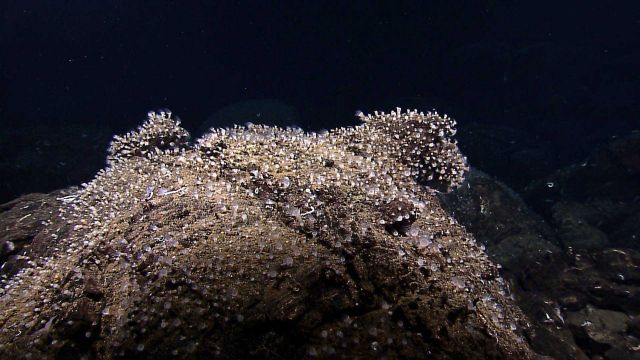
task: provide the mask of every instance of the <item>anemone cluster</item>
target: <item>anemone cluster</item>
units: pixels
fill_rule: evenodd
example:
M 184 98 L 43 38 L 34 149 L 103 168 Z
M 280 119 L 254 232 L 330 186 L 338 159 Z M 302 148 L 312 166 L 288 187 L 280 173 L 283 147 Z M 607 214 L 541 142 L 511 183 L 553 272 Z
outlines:
M 58 356 L 62 353 L 101 358 L 149 356 L 244 358 L 358 358 L 490 357 L 531 356 L 520 333 L 527 321 L 513 304 L 498 271 L 468 233 L 444 212 L 433 192 L 457 187 L 462 181 L 467 166 L 453 139 L 455 121 L 439 114 L 397 111 L 364 116 L 362 125 L 319 133 L 306 133 L 300 129 L 251 125 L 214 129 L 191 145 L 188 134 L 168 112 L 152 113 L 139 130 L 114 139 L 109 150 L 109 164 L 90 182 L 60 198 L 59 214 L 43 224 L 41 239 L 52 239 L 43 253 L 32 250 L 30 264 L 2 282 L 0 302 L 0 354 L 30 352 L 38 356 Z
M 148 120 L 143 123 L 136 131 L 132 131 L 122 136 L 116 135 L 109 146 L 107 160 L 110 162 L 137 156 L 144 156 L 151 157 L 153 153 L 168 152 L 177 152 L 184 149 L 188 146 L 191 136 L 186 130 L 179 126 L 180 121 L 172 119 L 172 113 L 168 110 L 157 113 L 152 111 L 148 115 Z
M 415 110 L 404 113 L 398 108 L 388 113 L 375 111 L 373 115 L 358 114 L 364 125 L 353 128 L 340 129 L 339 131 L 356 151 L 376 157 L 383 156 L 394 164 L 401 164 L 406 167 L 398 170 L 408 172 L 419 182 L 435 189 L 449 191 L 459 186 L 464 179 L 464 175 L 468 170 L 465 157 L 461 154 L 453 137 L 456 133 L 456 121 L 446 115 L 441 116 L 436 112 L 429 112 L 425 113 Z

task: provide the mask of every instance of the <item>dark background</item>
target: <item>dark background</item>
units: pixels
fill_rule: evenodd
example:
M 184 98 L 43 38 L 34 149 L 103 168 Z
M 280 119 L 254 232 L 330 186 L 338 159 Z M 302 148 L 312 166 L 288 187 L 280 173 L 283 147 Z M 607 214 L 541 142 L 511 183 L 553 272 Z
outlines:
M 461 148 L 469 155 L 470 163 L 502 178 L 517 189 L 559 167 L 583 158 L 591 149 L 614 135 L 622 136 L 639 127 L 640 100 L 640 1 L 421 1 L 417 2 L 333 1 L 101 1 L 4 1 L 0 5 L 0 203 L 27 192 L 47 191 L 89 180 L 103 164 L 110 137 L 141 124 L 149 110 L 169 107 L 195 135 L 207 118 L 226 105 L 254 99 L 276 99 L 296 109 L 299 116 L 294 124 L 310 130 L 355 124 L 354 111 L 390 110 L 398 106 L 442 111 L 459 120 Z M 217 120 L 216 126 L 232 125 Z

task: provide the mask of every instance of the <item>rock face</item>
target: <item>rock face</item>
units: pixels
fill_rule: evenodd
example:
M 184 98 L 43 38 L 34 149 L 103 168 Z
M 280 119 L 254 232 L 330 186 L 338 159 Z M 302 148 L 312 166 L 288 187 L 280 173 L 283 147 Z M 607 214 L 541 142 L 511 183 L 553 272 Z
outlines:
M 442 210 L 434 190 L 458 187 L 467 168 L 453 138 L 455 122 L 446 116 L 398 111 L 361 117 L 364 125 L 318 134 L 306 134 L 300 130 L 257 126 L 216 129 L 192 145 L 186 132 L 166 113 L 151 113 L 148 121 L 136 132 L 114 139 L 109 154 L 109 166 L 87 185 L 45 198 L 56 205 L 38 213 L 38 222 L 22 229 L 21 206 L 33 199 L 23 199 L 3 208 L 2 223 L 33 234 L 33 242 L 4 254 L 0 303 L 0 356 L 44 358 L 248 358 L 531 358 L 533 354 L 521 333 L 528 328 L 525 316 L 514 306 L 498 270 L 467 231 Z
M 531 321 L 530 344 L 536 352 L 558 359 L 633 359 L 640 358 L 637 322 L 640 309 L 640 255 L 637 241 L 640 185 L 637 181 L 640 138 L 636 132 L 627 137 L 618 139 L 605 146 L 594 150 L 587 161 L 561 170 L 539 183 L 532 183 L 524 201 L 514 192 L 495 179 L 475 169 L 470 170 L 462 187 L 440 197 L 448 210 L 486 249 L 491 260 L 502 265 L 502 273 L 511 286 L 516 302 Z M 527 201 L 538 211 L 539 216 L 527 206 Z

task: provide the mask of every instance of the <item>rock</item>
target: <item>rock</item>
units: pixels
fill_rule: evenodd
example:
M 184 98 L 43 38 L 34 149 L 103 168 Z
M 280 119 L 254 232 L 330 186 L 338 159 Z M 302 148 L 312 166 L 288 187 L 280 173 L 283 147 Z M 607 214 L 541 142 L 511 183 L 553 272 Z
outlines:
M 610 248 L 602 251 L 595 259 L 597 267 L 603 274 L 607 274 L 610 281 L 625 284 L 640 284 L 640 252 L 630 249 L 622 249 Z
M 588 353 L 604 355 L 609 359 L 612 354 L 617 353 L 626 352 L 627 341 L 625 338 L 625 334 L 629 326 L 630 318 L 624 313 L 609 310 L 599 309 L 589 306 L 578 312 L 567 312 L 567 322 L 578 341 L 583 343 L 588 349 Z M 612 352 L 609 352 L 613 349 L 619 349 Z
M 553 221 L 557 229 L 557 233 L 560 238 L 564 248 L 579 249 L 601 249 L 606 247 L 610 244 L 607 235 L 596 227 L 590 224 L 585 215 L 580 215 L 585 212 L 585 208 L 579 204 L 572 203 L 568 204 L 564 203 L 558 203 L 553 206 Z
M 583 308 L 586 304 L 586 298 L 578 293 L 571 293 L 566 295 L 559 298 L 558 301 L 559 305 L 563 308 L 571 311 L 575 311 Z
M 603 358 L 610 359 L 621 359 L 636 360 L 640 359 L 640 353 L 638 350 L 638 344 L 631 349 L 624 347 L 616 347 L 606 351 Z
M 609 234 L 610 240 L 618 246 L 616 247 L 626 248 L 630 248 L 638 250 L 638 243 L 640 239 L 640 211 L 630 215 L 624 219 L 621 223 L 616 225 Z
M 517 277 L 524 269 L 524 265 L 533 264 L 539 261 L 545 261 L 546 257 L 561 252 L 558 246 L 558 240 L 548 225 L 539 216 L 532 212 L 517 194 L 503 184 L 479 170 L 472 169 L 464 185 L 448 194 L 440 195 L 445 207 L 462 224 L 485 246 L 492 260 L 502 265 L 505 272 L 512 273 Z
M 442 209 L 433 189 L 421 185 L 420 179 L 436 180 L 444 189 L 457 186 L 467 168 L 453 141 L 449 139 L 451 119 L 434 114 L 396 113 L 366 117 L 363 126 L 320 134 L 306 134 L 299 130 L 254 126 L 215 130 L 194 144 L 170 141 L 162 136 L 183 133 L 169 113 L 151 114 L 143 134 L 127 135 L 124 147 L 113 143 L 109 166 L 83 187 L 56 198 L 55 206 L 38 234 L 56 234 L 57 241 L 34 240 L 28 262 L 0 281 L 4 292 L 0 298 L 0 357 L 13 358 L 29 354 L 35 358 L 70 356 L 74 358 L 161 358 L 171 356 L 186 358 L 425 358 L 534 358 L 524 335 L 529 328 L 527 319 L 509 297 L 505 281 L 472 236 Z M 395 147 L 387 139 L 399 139 Z M 407 160 L 407 151 L 417 155 Z
M 579 333 L 574 337 L 566 320 L 566 314 L 584 312 L 588 304 L 604 309 L 618 310 L 630 315 L 638 313 L 640 301 L 638 283 L 638 252 L 632 249 L 605 248 L 609 243 L 602 224 L 628 214 L 626 205 L 622 203 L 622 209 L 612 201 L 603 198 L 586 203 L 580 202 L 560 202 L 551 207 L 556 214 L 550 223 L 531 211 L 517 195 L 502 184 L 476 170 L 472 170 L 464 185 L 450 193 L 440 197 L 448 210 L 484 244 L 492 260 L 502 265 L 502 271 L 511 286 L 515 300 L 532 322 L 531 344 L 535 351 L 556 358 L 583 358 L 588 355 L 604 356 L 610 346 L 593 345 L 593 341 L 584 341 L 588 336 Z M 616 349 L 630 348 L 636 345 L 626 337 L 626 342 L 621 342 Z
M 604 146 L 595 149 L 585 161 L 567 167 L 540 181 L 535 181 L 529 185 L 523 195 L 526 201 L 534 210 L 559 228 L 564 242 L 575 248 L 590 248 L 595 249 L 607 246 L 639 249 L 639 243 L 635 238 L 640 231 L 640 224 L 638 220 L 640 212 L 640 205 L 637 200 L 640 195 L 640 182 L 637 181 L 638 171 L 637 161 L 640 144 L 640 132 L 634 132 L 629 136 L 618 139 L 614 139 Z
M 100 300 L 103 296 L 104 294 L 101 288 L 98 283 L 94 278 L 90 277 L 87 277 L 83 280 L 85 281 L 84 286 L 84 291 L 87 297 L 88 297 L 94 300 Z
M 58 214 L 59 204 L 57 198 L 66 196 L 69 192 L 65 190 L 46 194 L 35 193 L 22 196 L 12 201 L 0 205 L 0 249 L 0 274 L 13 275 L 26 264 L 33 247 L 38 248 L 38 253 L 47 254 L 46 248 L 50 248 L 55 244 L 58 230 L 54 231 L 47 227 L 46 221 Z
M 565 328 L 558 329 L 553 327 L 535 324 L 532 339 L 532 344 L 534 351 L 548 356 L 553 359 L 580 360 L 586 360 L 591 358 L 575 343 L 572 332 Z

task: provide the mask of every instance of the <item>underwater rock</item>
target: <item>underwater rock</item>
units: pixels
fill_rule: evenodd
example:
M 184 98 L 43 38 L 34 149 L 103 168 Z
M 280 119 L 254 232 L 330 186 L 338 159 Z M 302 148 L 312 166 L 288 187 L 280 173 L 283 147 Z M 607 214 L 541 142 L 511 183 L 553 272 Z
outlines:
M 637 280 L 637 274 L 640 267 L 640 253 L 631 249 L 623 249 L 611 248 L 598 251 L 593 251 L 576 255 L 571 267 L 564 272 L 561 277 L 563 287 L 584 295 L 589 303 L 600 308 L 620 310 L 628 314 L 637 314 L 640 310 L 640 284 Z
M 500 271 L 509 285 L 517 303 L 533 323 L 529 341 L 536 352 L 558 359 L 584 359 L 588 358 L 574 341 L 572 334 L 563 324 L 561 305 L 555 299 L 563 298 L 568 302 L 572 297 L 578 309 L 584 306 L 584 297 L 576 297 L 573 292 L 554 293 L 551 289 L 562 289 L 563 284 L 557 275 L 569 267 L 567 258 L 559 245 L 558 237 L 547 223 L 539 216 L 529 209 L 522 199 L 512 190 L 501 182 L 477 169 L 472 168 L 462 186 L 449 193 L 439 195 L 444 207 L 473 235 L 486 251 L 492 261 L 501 267 Z
M 604 354 L 608 352 L 611 348 L 618 348 L 625 352 L 632 353 L 626 346 L 625 334 L 629 326 L 630 318 L 624 313 L 608 310 L 599 309 L 589 306 L 578 312 L 567 312 L 567 322 L 574 331 L 579 342 L 588 342 L 591 349 L 597 349 L 597 353 Z
M 579 203 L 566 203 L 560 202 L 552 206 L 552 222 L 564 248 L 569 249 L 600 249 L 610 246 L 607 234 L 591 224 L 588 218 L 596 218 L 597 214 L 591 214 L 596 210 Z
M 534 351 L 558 359 L 583 359 L 600 356 L 606 358 L 632 358 L 632 349 L 637 347 L 638 330 L 629 330 L 622 333 L 616 347 L 604 346 L 588 339 L 581 327 L 571 325 L 567 320 L 568 314 L 585 313 L 591 308 L 621 313 L 628 318 L 636 316 L 640 310 L 640 253 L 632 248 L 600 248 L 605 245 L 589 246 L 586 238 L 576 238 L 575 243 L 569 243 L 565 228 L 558 226 L 555 220 L 548 222 L 528 208 L 520 197 L 503 184 L 473 168 L 462 185 L 451 193 L 439 195 L 446 209 L 483 245 L 492 261 L 502 265 L 501 271 L 510 286 L 516 302 L 530 320 L 532 329 L 529 341 Z M 570 223 L 571 234 L 575 234 L 576 229 L 624 214 L 628 215 L 633 206 L 630 201 L 608 201 L 601 199 L 586 204 L 579 202 L 561 202 L 550 206 L 565 218 L 581 219 Z M 591 229 L 586 236 L 601 230 Z
M 40 253 L 44 253 L 43 249 L 47 246 L 49 236 L 43 234 L 43 230 L 48 227 L 47 221 L 58 214 L 59 202 L 56 198 L 65 195 L 66 191 L 57 191 L 50 194 L 43 194 L 35 193 L 22 196 L 12 201 L 0 205 L 0 252 L 0 266 L 4 275 L 12 275 L 25 265 L 28 259 L 22 255 L 26 248 L 38 247 Z
M 526 204 L 513 190 L 494 178 L 477 169 L 472 168 L 466 178 L 465 184 L 451 192 L 439 194 L 444 206 L 485 247 L 492 261 L 501 264 L 504 272 L 514 274 L 514 278 L 526 271 L 526 265 L 538 262 L 547 262 L 548 257 L 561 252 L 558 238 L 549 226 L 544 222 L 542 218 L 530 210 Z
M 32 230 L 45 246 L 25 245 L 20 254 L 27 260 L 13 272 L 2 272 L 0 295 L 0 354 L 1 358 L 30 357 L 113 358 L 341 358 L 530 358 L 534 356 L 522 333 L 528 329 L 527 319 L 513 303 L 498 270 L 471 235 L 441 208 L 435 191 L 457 188 L 468 168 L 453 139 L 455 122 L 436 113 L 402 112 L 398 110 L 361 117 L 363 125 L 318 134 L 258 125 L 213 130 L 193 144 L 168 112 L 152 113 L 139 131 L 113 140 L 108 166 L 89 183 L 56 196 L 57 206 L 38 218 L 42 226 Z M 5 212 L 0 216 L 5 223 L 16 219 Z

